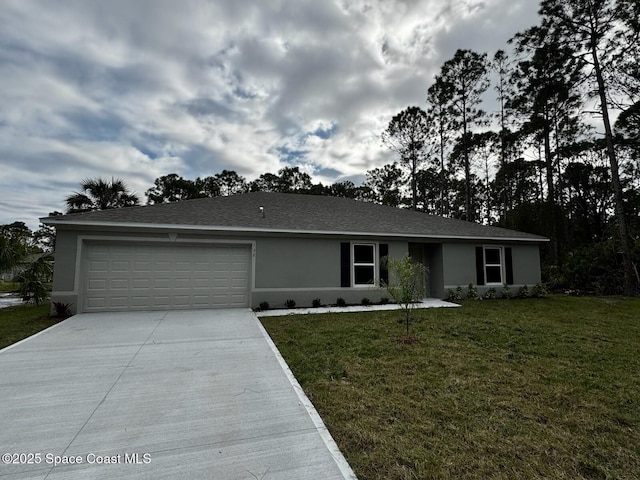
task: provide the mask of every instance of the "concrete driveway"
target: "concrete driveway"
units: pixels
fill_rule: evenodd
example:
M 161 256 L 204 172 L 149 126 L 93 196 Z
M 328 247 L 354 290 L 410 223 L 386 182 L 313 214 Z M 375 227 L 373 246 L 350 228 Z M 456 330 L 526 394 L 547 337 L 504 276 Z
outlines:
M 19 479 L 251 479 L 335 479 L 356 478 L 255 316 L 249 309 L 91 314 L 77 315 L 31 338 L 0 351 L 0 480 Z

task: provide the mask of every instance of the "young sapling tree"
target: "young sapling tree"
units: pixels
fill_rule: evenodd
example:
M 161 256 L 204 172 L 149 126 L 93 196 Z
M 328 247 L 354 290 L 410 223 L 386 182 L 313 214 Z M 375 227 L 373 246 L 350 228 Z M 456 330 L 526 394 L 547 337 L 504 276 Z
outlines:
M 411 314 L 417 302 L 420 302 L 424 296 L 426 291 L 425 280 L 426 267 L 413 259 L 407 255 L 401 258 L 385 257 L 384 260 L 387 265 L 389 273 L 389 282 L 382 282 L 384 286 L 396 303 L 400 306 L 404 313 L 407 338 L 409 334 Z

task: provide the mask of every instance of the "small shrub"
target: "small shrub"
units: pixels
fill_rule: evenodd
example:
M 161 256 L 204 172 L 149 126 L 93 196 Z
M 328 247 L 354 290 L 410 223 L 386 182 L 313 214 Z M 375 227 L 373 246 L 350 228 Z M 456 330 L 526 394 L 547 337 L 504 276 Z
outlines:
M 337 306 L 340 307 L 344 307 L 346 306 L 346 302 L 343 298 L 339 297 L 341 298 L 337 298 L 336 303 Z
M 506 283 L 503 287 L 502 292 L 502 298 L 505 299 L 511 299 L 512 297 L 512 293 L 509 286 Z
M 369 306 L 371 303 L 370 299 L 365 297 L 361 300 L 361 304 L 364 306 Z
M 387 297 L 381 297 L 380 300 L 380 304 L 383 305 L 388 304 L 389 302 L 389 298 Z
M 473 300 L 479 300 L 480 298 L 479 293 L 478 295 L 477 287 L 470 283 L 467 290 L 466 299 Z
M 548 292 L 544 285 L 540 283 L 539 283 L 534 286 L 532 291 L 531 296 L 535 298 L 545 298 L 548 296 Z
M 492 287 L 488 289 L 483 296 L 484 299 L 496 299 L 497 297 L 497 292 L 495 288 L 493 287 Z
M 523 285 L 523 286 L 519 288 L 518 293 L 518 298 L 528 298 L 530 295 L 529 289 L 527 285 Z
M 321 307 L 322 304 L 320 299 L 318 298 L 312 300 L 312 307 L 316 308 Z
M 295 300 L 291 299 L 289 299 L 285 301 L 285 306 L 288 308 L 295 308 L 296 304 Z
M 72 304 L 68 303 L 56 302 L 52 302 L 57 317 L 66 317 L 71 316 L 70 305 Z
M 448 289 L 448 293 L 447 300 L 452 301 L 461 300 L 462 298 L 462 289 L 459 285 L 456 289 Z
M 268 310 L 270 308 L 270 304 L 266 301 L 264 301 L 259 304 L 260 311 L 261 310 Z

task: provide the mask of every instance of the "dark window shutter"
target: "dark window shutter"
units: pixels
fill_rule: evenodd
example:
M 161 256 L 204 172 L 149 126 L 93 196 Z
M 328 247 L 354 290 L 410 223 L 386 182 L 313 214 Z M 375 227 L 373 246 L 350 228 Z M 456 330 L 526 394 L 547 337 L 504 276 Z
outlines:
M 484 265 L 484 256 L 483 247 L 476 247 L 476 274 L 477 280 L 476 285 L 480 286 L 485 284 Z
M 351 280 L 350 276 L 351 270 L 351 261 L 350 256 L 351 248 L 350 243 L 346 242 L 341 242 L 340 247 L 340 259 L 341 263 L 340 267 L 341 277 L 341 287 L 351 287 Z
M 380 280 L 381 284 L 388 284 L 389 278 L 388 269 L 387 265 L 380 262 Z M 379 244 L 379 259 L 388 256 L 388 244 Z
M 512 247 L 505 247 L 505 264 L 506 280 L 506 284 L 511 285 L 514 283 L 513 274 Z

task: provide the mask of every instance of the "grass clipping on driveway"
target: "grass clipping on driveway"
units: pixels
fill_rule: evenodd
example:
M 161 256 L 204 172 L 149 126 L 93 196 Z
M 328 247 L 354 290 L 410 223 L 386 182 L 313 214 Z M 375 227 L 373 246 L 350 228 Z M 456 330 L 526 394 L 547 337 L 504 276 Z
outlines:
M 262 318 L 263 323 L 326 424 L 359 479 L 511 479 L 516 478 L 591 479 L 637 479 L 640 472 L 640 299 L 598 298 L 574 298 L 555 296 L 548 299 L 477 301 L 464 303 L 463 308 L 415 310 L 411 333 L 419 342 L 411 344 L 402 343 L 403 329 L 399 312 L 370 312 Z

